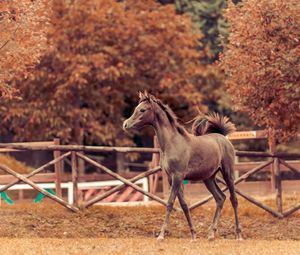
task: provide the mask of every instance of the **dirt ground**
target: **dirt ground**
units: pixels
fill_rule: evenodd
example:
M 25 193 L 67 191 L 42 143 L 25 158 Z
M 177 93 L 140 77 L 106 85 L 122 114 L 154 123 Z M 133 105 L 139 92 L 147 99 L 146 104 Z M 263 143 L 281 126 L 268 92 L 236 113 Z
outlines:
M 156 241 L 155 237 L 163 221 L 165 208 L 159 205 L 126 207 L 95 206 L 82 212 L 76 213 L 70 212 L 58 205 L 43 203 L 37 205 L 31 204 L 26 204 L 10 206 L 6 205 L 0 207 L 0 246 L 1 254 L 300 254 L 300 212 L 296 213 L 285 219 L 277 219 L 240 198 L 239 214 L 245 241 L 239 242 L 234 239 L 234 228 L 233 213 L 230 204 L 226 202 L 220 221 L 217 240 L 213 242 L 206 241 L 207 231 L 216 206 L 211 202 L 193 211 L 192 216 L 197 232 L 197 241 L 191 243 L 189 230 L 182 212 L 172 212 L 170 231 L 163 242 Z M 286 208 L 299 202 L 292 198 L 285 202 Z
M 195 242 L 190 242 L 187 238 L 179 239 L 170 238 L 162 242 L 159 242 L 152 238 L 113 238 L 109 239 L 103 238 L 81 239 L 56 239 L 51 238 L 39 239 L 35 238 L 25 239 L 14 239 L 0 238 L 1 255 L 21 255 L 28 254 L 47 255 L 84 254 L 92 255 L 111 254 L 116 255 L 133 254 L 154 255 L 158 254 L 162 255 L 166 255 L 170 254 L 175 255 L 253 255 L 299 255 L 300 245 L 300 241 L 286 241 L 246 240 L 241 242 L 233 240 L 217 240 L 213 242 L 208 242 L 207 240 L 199 239 Z

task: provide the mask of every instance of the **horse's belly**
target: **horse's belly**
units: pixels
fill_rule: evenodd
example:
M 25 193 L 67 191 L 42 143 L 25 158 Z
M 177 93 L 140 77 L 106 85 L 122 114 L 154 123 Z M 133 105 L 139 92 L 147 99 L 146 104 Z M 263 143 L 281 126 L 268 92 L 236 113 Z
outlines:
M 204 180 L 210 177 L 217 171 L 220 166 L 219 160 L 215 158 L 214 158 L 210 160 L 204 160 L 199 157 L 191 159 L 188 165 L 187 173 L 186 175 L 186 179 L 193 180 Z
M 201 171 L 193 170 L 189 170 L 186 176 L 185 175 L 185 179 L 190 180 L 203 180 L 207 179 L 213 175 L 217 170 L 218 169 L 212 168 L 210 169 L 202 169 Z

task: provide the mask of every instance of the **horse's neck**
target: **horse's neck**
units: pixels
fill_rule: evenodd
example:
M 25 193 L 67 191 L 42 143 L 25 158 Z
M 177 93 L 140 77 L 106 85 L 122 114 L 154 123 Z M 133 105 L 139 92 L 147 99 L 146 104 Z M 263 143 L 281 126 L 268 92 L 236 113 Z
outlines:
M 172 149 L 174 145 L 174 141 L 182 136 L 177 130 L 168 123 L 169 124 L 158 124 L 154 126 L 155 130 L 158 140 L 160 147 L 163 152 L 167 151 L 168 149 Z
M 183 138 L 182 134 L 180 134 L 176 127 L 173 126 L 170 122 L 165 112 L 158 107 L 156 107 L 155 110 L 155 114 L 159 116 L 160 117 L 156 118 L 153 124 L 158 140 L 160 147 L 163 152 L 167 152 L 167 150 L 171 150 L 179 143 L 173 142 L 175 141 L 179 141 L 183 142 Z

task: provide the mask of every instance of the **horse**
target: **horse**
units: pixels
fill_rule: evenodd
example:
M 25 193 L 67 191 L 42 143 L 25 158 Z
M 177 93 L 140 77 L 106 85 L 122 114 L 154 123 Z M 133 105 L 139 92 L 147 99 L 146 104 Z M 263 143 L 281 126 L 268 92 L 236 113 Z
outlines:
M 228 118 L 215 113 L 207 115 L 204 117 L 199 116 L 195 120 L 192 127 L 192 133 L 189 133 L 178 121 L 176 116 L 169 106 L 165 104 L 160 100 L 147 92 L 139 92 L 139 103 L 134 110 L 133 115 L 123 122 L 123 130 L 127 132 L 138 131 L 146 126 L 150 126 L 154 129 L 157 136 L 160 147 L 160 166 L 167 174 L 171 188 L 169 197 L 167 203 L 167 208 L 164 222 L 161 228 L 158 240 L 164 240 L 166 230 L 169 224 L 169 219 L 176 197 L 178 197 L 179 202 L 185 216 L 190 229 L 192 240 L 196 240 L 196 234 L 189 208 L 185 200 L 183 190 L 183 180 L 197 180 L 203 181 L 206 187 L 213 196 L 216 203 L 216 210 L 208 234 L 208 240 L 214 240 L 221 211 L 226 197 L 217 184 L 215 177 L 218 172 L 222 174 L 230 193 L 230 198 L 232 206 L 234 210 L 235 222 L 235 229 L 236 239 L 242 240 L 241 230 L 238 217 L 238 203 L 235 192 L 233 172 L 235 153 L 233 146 L 225 136 L 236 130 L 234 124 L 230 122 Z

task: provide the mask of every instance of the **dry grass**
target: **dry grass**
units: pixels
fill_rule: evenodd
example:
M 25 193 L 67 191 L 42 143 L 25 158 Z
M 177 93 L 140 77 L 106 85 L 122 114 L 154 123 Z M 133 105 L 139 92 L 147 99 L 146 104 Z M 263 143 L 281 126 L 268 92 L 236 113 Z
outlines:
M 74 214 L 57 205 L 43 203 L 36 205 L 28 204 L 0 207 L 0 246 L 1 254 L 86 254 L 180 254 L 266 254 L 299 254 L 300 248 L 300 212 L 285 219 L 277 219 L 250 204 L 242 199 L 239 199 L 240 203 L 239 213 L 245 241 L 239 242 L 234 239 L 234 233 L 233 214 L 230 204 L 226 203 L 219 225 L 219 231 L 217 240 L 209 243 L 206 239 L 207 232 L 215 207 L 213 202 L 193 211 L 192 215 L 198 235 L 198 241 L 191 243 L 189 231 L 185 220 L 181 212 L 173 212 L 171 221 L 170 232 L 167 236 L 165 241 L 161 242 L 156 241 L 155 235 L 160 228 L 164 217 L 165 209 L 161 206 L 116 207 L 102 206 L 95 206 L 83 212 Z M 286 207 L 299 202 L 298 197 L 285 200 Z M 266 203 L 272 204 L 271 200 Z
M 19 161 L 13 157 L 9 155 L 4 154 L 0 154 L 0 164 L 2 164 L 10 168 L 19 173 L 29 173 L 33 171 L 33 168 L 20 161 Z M 0 174 L 5 174 L 4 172 L 0 170 Z
M 161 206 L 116 207 L 102 206 L 95 206 L 85 211 L 75 214 L 57 205 L 42 203 L 37 205 L 29 204 L 10 206 L 5 206 L 0 208 L 0 216 L 1 220 L 0 237 L 35 238 L 142 238 L 153 238 L 160 228 L 165 214 L 165 208 Z M 239 212 L 244 238 L 248 239 L 273 240 L 300 240 L 300 212 L 297 213 L 285 219 L 278 219 L 273 217 L 267 213 L 240 198 L 240 207 Z M 192 216 L 197 231 L 198 237 L 205 238 L 213 215 L 215 206 L 212 201 L 206 205 L 193 211 Z M 220 221 L 219 228 L 218 239 L 234 239 L 234 225 L 232 208 L 228 202 L 226 202 Z M 180 238 L 189 238 L 190 236 L 188 227 L 182 212 L 173 212 L 170 227 L 170 232 L 167 237 Z M 286 206 L 297 203 L 291 199 L 286 201 Z

